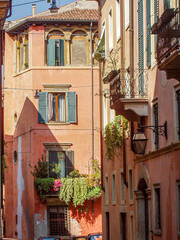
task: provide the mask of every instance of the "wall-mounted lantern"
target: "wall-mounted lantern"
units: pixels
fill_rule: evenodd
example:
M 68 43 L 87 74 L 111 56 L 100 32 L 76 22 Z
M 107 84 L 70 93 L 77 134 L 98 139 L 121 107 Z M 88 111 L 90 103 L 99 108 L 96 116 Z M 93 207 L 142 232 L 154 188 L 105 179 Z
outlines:
M 164 121 L 166 122 L 162 125 L 152 125 L 148 126 L 144 125 L 139 125 L 138 123 L 137 133 L 134 134 L 132 141 L 134 148 L 134 152 L 137 154 L 145 154 L 146 144 L 147 146 L 147 140 L 148 140 L 145 135 L 143 131 L 143 129 L 147 128 L 152 130 L 155 134 L 161 135 L 165 137 L 167 140 L 167 121 Z

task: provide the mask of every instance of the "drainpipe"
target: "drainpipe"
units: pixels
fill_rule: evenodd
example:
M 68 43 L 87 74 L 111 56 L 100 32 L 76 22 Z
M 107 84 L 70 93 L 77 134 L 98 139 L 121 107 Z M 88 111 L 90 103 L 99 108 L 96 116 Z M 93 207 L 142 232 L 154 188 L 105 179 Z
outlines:
M 104 138 L 102 133 L 103 131 L 102 132 L 103 127 L 102 122 L 102 86 L 101 71 L 99 71 L 99 83 L 100 99 L 100 154 L 101 170 L 101 190 L 104 191 L 105 191 L 104 185 L 103 182 L 103 144 Z M 101 29 L 101 11 L 100 0 L 96 0 L 98 3 L 98 33 L 100 37 Z M 101 64 L 99 61 L 99 69 L 101 69 Z
M 1 193 L 0 200 L 0 204 L 1 208 L 0 211 L 3 207 L 3 189 L 2 185 L 3 173 L 3 166 L 2 159 L 4 152 L 4 139 L 3 135 L 4 131 L 3 112 L 3 108 L 2 103 L 3 105 L 2 98 L 2 88 L 3 84 L 2 77 L 2 64 L 3 50 L 2 52 L 3 44 L 3 27 L 2 22 L 7 18 L 11 16 L 12 12 L 12 0 L 10 0 L 9 9 L 10 10 L 9 14 L 0 19 L 0 175 L 1 173 L 0 182 L 0 195 Z M 2 221 L 1 210 L 0 213 L 0 234 L 2 237 L 2 224 L 1 226 Z
M 91 118 L 92 122 L 92 166 L 93 168 L 94 152 L 94 91 L 93 87 L 94 89 L 93 78 L 93 60 L 92 53 L 93 55 L 92 36 L 92 23 L 91 21 L 90 28 L 90 36 L 91 52 L 91 108 L 92 106 L 91 112 L 92 110 L 91 114 L 92 120 Z

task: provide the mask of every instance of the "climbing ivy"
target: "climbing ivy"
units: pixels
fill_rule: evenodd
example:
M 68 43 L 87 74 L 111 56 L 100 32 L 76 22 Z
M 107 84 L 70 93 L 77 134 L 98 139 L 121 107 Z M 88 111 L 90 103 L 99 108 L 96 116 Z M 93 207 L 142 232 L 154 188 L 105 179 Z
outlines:
M 128 126 L 128 120 L 123 117 L 119 115 L 117 116 L 116 116 L 113 122 L 109 122 L 106 126 L 105 131 L 105 137 L 106 151 L 106 155 L 109 160 L 112 160 L 115 154 L 116 156 L 117 154 L 117 149 L 120 148 L 121 148 L 123 139 L 123 129 L 126 130 L 127 130 Z

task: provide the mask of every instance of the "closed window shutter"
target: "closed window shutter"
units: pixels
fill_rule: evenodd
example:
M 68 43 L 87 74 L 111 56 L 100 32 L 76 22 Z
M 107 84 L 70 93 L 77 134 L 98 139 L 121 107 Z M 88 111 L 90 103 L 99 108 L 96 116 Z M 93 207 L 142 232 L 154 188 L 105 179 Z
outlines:
M 60 66 L 64 66 L 64 40 L 62 39 L 60 39 L 60 58 L 59 63 L 60 61 Z
M 151 65 L 151 1 L 149 0 L 146 1 L 147 5 L 147 66 L 150 67 Z
M 66 93 L 67 99 L 67 121 L 70 123 L 75 123 L 77 122 L 77 118 L 76 103 L 76 92 L 68 92 Z
M 47 92 L 39 92 L 39 96 L 38 107 L 38 122 L 41 123 L 46 123 L 47 121 Z
M 138 0 L 138 53 L 139 71 L 139 94 L 143 95 L 144 93 L 144 77 L 143 73 L 144 67 L 144 38 L 143 34 L 144 30 L 143 23 L 143 2 L 142 0 Z
M 158 103 L 154 105 L 153 108 L 154 117 L 155 131 L 156 129 L 155 134 L 155 145 L 157 151 L 159 148 L 159 140 L 158 127 L 159 123 L 158 110 Z
M 55 39 L 48 39 L 47 46 L 47 65 L 50 66 L 55 66 Z
M 66 151 L 66 176 L 68 176 L 70 172 L 72 172 L 74 169 L 74 151 Z
M 177 93 L 177 100 L 178 114 L 178 129 L 179 141 L 180 139 L 180 89 Z
M 170 0 L 164 0 L 164 8 L 165 10 L 170 8 Z
M 29 68 L 29 42 L 27 42 L 27 62 Z

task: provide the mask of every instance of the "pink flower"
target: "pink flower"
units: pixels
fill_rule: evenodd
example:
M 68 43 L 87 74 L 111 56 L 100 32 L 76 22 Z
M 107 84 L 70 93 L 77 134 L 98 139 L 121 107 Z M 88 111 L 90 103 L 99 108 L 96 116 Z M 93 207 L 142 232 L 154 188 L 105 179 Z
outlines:
M 60 178 L 56 179 L 54 182 L 53 189 L 54 191 L 58 191 L 62 186 L 62 184 Z

